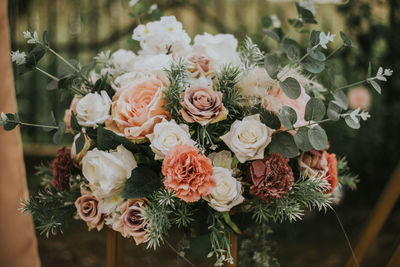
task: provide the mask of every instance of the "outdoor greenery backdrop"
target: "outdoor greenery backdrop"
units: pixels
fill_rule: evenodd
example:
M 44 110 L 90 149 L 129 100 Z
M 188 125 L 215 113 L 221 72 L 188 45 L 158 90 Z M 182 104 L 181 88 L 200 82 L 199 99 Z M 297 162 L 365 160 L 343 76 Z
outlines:
M 338 209 L 354 244 L 368 216 L 400 158 L 400 140 L 398 132 L 400 128 L 400 41 L 400 2 L 396 0 L 351 0 L 345 5 L 326 4 L 317 6 L 317 19 L 320 23 L 312 28 L 338 34 L 341 29 L 355 40 L 357 49 L 343 51 L 336 56 L 335 69 L 340 75 L 338 82 L 349 83 L 365 79 L 369 61 L 376 70 L 380 66 L 393 69 L 394 74 L 386 85 L 380 98 L 374 90 L 369 90 L 373 96 L 373 101 L 370 111 L 372 118 L 363 124 L 360 130 L 353 130 L 342 124 L 327 124 L 328 134 L 333 152 L 339 155 L 347 155 L 353 172 L 360 175 L 359 189 L 355 192 L 347 192 L 343 203 Z M 134 49 L 137 45 L 131 38 L 132 31 L 138 22 L 129 13 L 128 0 L 9 0 L 9 16 L 13 51 L 24 49 L 23 31 L 28 30 L 41 32 L 48 29 L 52 47 L 62 54 L 85 63 L 100 51 L 109 49 L 114 50 L 119 48 Z M 251 36 L 261 47 L 268 51 L 275 48 L 274 42 L 263 35 L 260 20 L 262 16 L 275 14 L 282 20 L 284 30 L 288 30 L 287 18 L 296 17 L 296 11 L 293 1 L 241 0 L 160 0 L 154 1 L 164 13 L 174 15 L 183 23 L 190 36 L 207 31 L 212 33 L 225 32 L 233 33 L 240 41 L 247 35 Z M 57 118 L 62 118 L 67 103 L 53 103 L 57 93 L 46 91 L 47 78 L 38 73 L 31 73 L 20 77 L 16 77 L 16 88 L 20 117 L 26 122 L 45 122 L 52 104 L 58 106 Z M 51 145 L 51 137 L 40 129 L 30 128 L 22 128 L 28 169 L 28 173 L 32 174 L 32 165 L 55 151 Z M 341 252 L 337 256 L 338 260 L 320 266 L 340 266 L 349 254 L 334 217 L 328 216 L 323 220 L 321 215 L 311 223 L 320 223 L 318 230 L 334 227 L 337 237 L 329 237 L 329 233 L 321 236 L 309 244 L 318 254 L 319 242 L 334 239 Z M 398 216 L 392 214 L 386 226 L 393 239 L 375 245 L 382 263 L 386 261 L 399 239 L 399 223 L 394 227 L 399 220 Z M 310 236 L 308 223 L 297 225 L 283 225 L 276 234 L 283 244 L 293 244 L 304 236 Z M 52 73 L 56 73 L 58 62 L 50 57 L 45 59 L 42 67 Z M 290 246 L 282 251 L 278 241 L 278 254 L 283 264 L 290 264 L 290 257 L 286 257 L 290 250 Z M 293 33 L 292 38 L 307 42 L 307 35 L 302 36 Z M 38 179 L 30 176 L 28 181 L 33 189 L 37 183 Z M 298 260 L 302 252 L 298 250 L 290 252 Z M 329 251 L 329 244 L 325 244 L 326 255 L 333 255 Z M 41 250 L 42 258 L 47 248 L 43 244 Z M 331 50 L 339 45 L 339 40 L 331 45 Z M 369 264 L 374 264 L 374 259 L 370 259 Z M 304 254 L 309 256 L 308 263 L 313 254 Z M 91 266 L 90 259 L 86 266 Z M 38 149 L 37 144 L 43 145 Z M 41 244 L 48 242 L 43 240 Z

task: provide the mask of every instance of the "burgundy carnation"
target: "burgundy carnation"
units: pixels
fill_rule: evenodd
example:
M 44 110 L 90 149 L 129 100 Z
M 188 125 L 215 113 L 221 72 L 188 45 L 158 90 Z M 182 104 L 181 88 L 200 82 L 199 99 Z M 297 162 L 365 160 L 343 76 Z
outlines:
M 53 175 L 53 179 L 51 180 L 51 184 L 55 187 L 62 191 L 66 189 L 69 189 L 69 180 L 73 166 L 73 162 L 71 156 L 71 150 L 65 147 L 63 148 L 58 150 L 57 153 L 56 158 L 51 162 L 50 167 L 51 170 Z
M 252 178 L 253 184 L 250 188 L 250 193 L 254 195 L 258 198 L 264 200 L 269 203 L 272 199 L 278 199 L 286 195 L 286 194 L 290 189 L 294 181 L 294 178 L 292 170 L 288 164 L 289 159 L 284 158 L 281 154 L 272 154 L 267 156 L 262 160 L 257 160 L 253 161 L 250 169 Z

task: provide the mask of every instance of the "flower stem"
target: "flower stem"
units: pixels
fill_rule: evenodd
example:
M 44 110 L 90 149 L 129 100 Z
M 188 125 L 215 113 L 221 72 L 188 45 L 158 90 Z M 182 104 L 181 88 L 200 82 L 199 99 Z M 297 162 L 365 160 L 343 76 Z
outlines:
M 328 59 L 331 57 L 337 52 L 344 47 L 343 45 L 337 48 L 328 55 L 327 58 Z
M 69 62 L 63 57 L 55 51 L 49 47 L 49 51 L 51 52 L 61 60 L 68 66 L 72 69 L 77 72 L 80 72 L 79 69 L 78 69 Z
M 293 128 L 295 129 L 288 130 L 290 129 L 283 130 L 283 132 L 287 132 L 290 131 L 295 130 L 295 131 L 302 127 L 305 127 L 325 123 L 325 122 L 332 121 L 332 120 L 328 118 L 329 119 L 320 120 L 322 121 L 312 122 L 310 120 L 310 122 L 304 125 Z
M 56 77 L 43 70 L 38 67 L 36 67 L 34 68 L 43 74 L 58 82 L 58 81 L 61 80 Z
M 11 120 L 7 120 L 7 122 L 17 123 L 17 124 L 25 126 L 36 127 L 42 128 L 55 129 L 59 129 L 59 127 L 57 126 L 43 125 L 28 123 L 23 122 L 19 121 Z

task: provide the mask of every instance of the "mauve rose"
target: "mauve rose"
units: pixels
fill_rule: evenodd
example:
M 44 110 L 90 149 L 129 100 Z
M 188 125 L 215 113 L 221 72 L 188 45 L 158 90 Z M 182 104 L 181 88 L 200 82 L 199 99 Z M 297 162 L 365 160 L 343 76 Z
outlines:
M 69 184 L 69 178 L 70 178 L 73 166 L 73 162 L 71 156 L 71 152 L 69 148 L 63 147 L 64 148 L 58 150 L 57 153 L 56 157 L 50 164 L 50 168 L 52 172 L 53 176 L 53 179 L 51 180 L 51 184 L 55 187 L 62 191 L 66 189 L 69 189 L 70 185 Z
M 203 75 L 206 75 L 207 71 L 208 73 L 210 69 L 210 59 L 202 55 L 196 54 L 195 54 L 188 57 L 189 65 L 190 65 L 188 69 L 192 74 L 192 77 L 197 78 L 198 78 Z
M 75 206 L 77 210 L 77 213 L 80 218 L 87 223 L 90 231 L 94 228 L 95 228 L 99 231 L 103 228 L 104 222 L 104 218 L 103 214 L 99 212 L 99 200 L 94 196 L 90 194 L 84 194 L 75 201 Z
M 121 214 L 120 220 L 117 228 L 120 233 L 125 237 L 133 237 L 137 246 L 140 244 L 147 241 L 149 237 L 149 232 L 145 228 L 146 224 L 146 220 L 143 216 L 143 208 L 145 208 L 147 204 L 143 199 L 130 199 L 124 203 L 120 210 Z
M 254 195 L 258 198 L 264 200 L 268 203 L 272 200 L 281 198 L 287 194 L 294 182 L 294 178 L 292 170 L 288 164 L 289 159 L 284 158 L 282 155 L 276 153 L 268 155 L 262 160 L 256 160 L 252 162 L 250 170 L 253 184 L 250 188 L 250 193 Z
M 181 114 L 185 121 L 190 123 L 197 122 L 203 126 L 209 123 L 214 123 L 226 119 L 228 111 L 223 105 L 222 100 L 222 93 L 218 92 L 206 87 L 196 86 L 188 89 L 183 93 L 181 95 L 181 100 L 180 102 L 183 108 L 180 110 Z

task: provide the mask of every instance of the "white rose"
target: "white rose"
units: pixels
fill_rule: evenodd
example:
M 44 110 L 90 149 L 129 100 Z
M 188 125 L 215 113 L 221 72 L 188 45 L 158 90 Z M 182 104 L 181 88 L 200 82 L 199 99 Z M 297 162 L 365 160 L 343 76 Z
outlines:
M 134 29 L 132 39 L 139 41 L 142 49 L 141 54 L 165 54 L 170 53 L 179 55 L 183 55 L 190 51 L 190 38 L 183 28 L 181 23 L 177 21 L 174 16 L 162 16 L 159 21 L 150 22 L 145 25 L 140 25 Z
M 135 62 L 134 66 L 134 70 L 138 72 L 147 73 L 152 73 L 155 71 L 162 71 L 167 68 L 169 68 L 173 59 L 171 55 L 161 54 L 157 54 L 155 55 L 143 55 L 139 56 L 137 61 Z
M 127 71 L 131 71 L 137 58 L 134 52 L 127 50 L 123 49 L 119 49 L 113 53 L 111 57 L 111 61 L 115 68 L 116 69 L 121 72 Z
M 132 170 L 137 167 L 137 163 L 132 153 L 121 145 L 114 151 L 107 152 L 105 151 L 101 151 L 96 148 L 88 152 L 82 161 L 82 172 L 85 178 L 89 181 L 89 185 L 92 190 L 94 195 L 99 198 L 104 198 L 116 195 L 121 193 L 126 181 L 131 175 Z
M 121 195 L 114 195 L 100 200 L 99 205 L 99 211 L 104 214 L 108 214 L 107 215 L 114 213 L 117 208 L 124 200 Z
M 212 160 L 212 165 L 216 167 L 220 167 L 224 168 L 231 169 L 232 162 L 233 160 L 231 152 L 226 150 L 225 150 L 218 152 L 214 152 L 208 155 L 208 158 Z
M 158 160 L 164 159 L 165 155 L 168 153 L 171 148 L 177 145 L 187 144 L 193 146 L 197 143 L 191 139 L 189 131 L 189 127 L 185 124 L 177 124 L 174 120 L 168 121 L 164 118 L 163 121 L 155 125 L 153 133 L 146 136 L 151 142 L 150 146 L 152 150 L 155 154 L 155 159 Z
M 242 163 L 248 160 L 262 159 L 264 156 L 264 151 L 266 147 L 271 141 L 271 137 L 273 130 L 269 128 L 260 121 L 260 117 L 259 113 L 254 115 L 245 117 L 242 121 L 237 120 L 232 124 L 229 132 L 220 138 L 227 144 L 227 145 L 236 156 L 238 160 Z
M 246 199 L 242 196 L 243 188 L 240 182 L 233 177 L 232 178 L 231 170 L 225 168 L 219 167 L 214 167 L 214 176 L 216 180 L 216 185 L 208 196 L 203 197 L 204 201 L 205 199 L 211 207 L 219 212 L 224 212 L 228 211 L 235 206 L 240 204 Z
M 211 65 L 216 68 L 224 64 L 231 63 L 236 65 L 240 63 L 240 59 L 237 50 L 238 41 L 233 35 L 229 34 L 222 34 L 212 35 L 208 33 L 204 33 L 203 35 L 199 35 L 195 36 L 194 40 L 194 44 L 193 48 L 195 52 L 206 55 L 211 61 Z
M 87 127 L 91 127 L 96 128 L 98 124 L 104 123 L 110 116 L 111 99 L 105 91 L 101 91 L 99 95 L 97 92 L 88 94 L 83 97 L 79 102 L 76 107 L 76 111 L 77 113 L 76 117 L 78 122 L 81 126 Z

